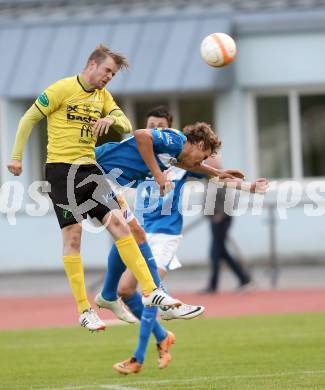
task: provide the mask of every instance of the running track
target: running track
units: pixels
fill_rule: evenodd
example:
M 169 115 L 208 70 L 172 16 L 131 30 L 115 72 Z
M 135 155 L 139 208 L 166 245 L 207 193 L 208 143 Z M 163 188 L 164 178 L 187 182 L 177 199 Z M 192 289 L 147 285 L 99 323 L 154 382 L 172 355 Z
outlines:
M 176 293 L 173 295 L 187 303 L 204 305 L 206 308 L 206 317 L 233 317 L 237 316 L 294 313 L 321 312 L 325 312 L 325 288 L 318 289 L 293 289 L 287 290 L 253 291 L 240 294 L 228 293 L 202 295 L 187 293 Z M 56 327 L 65 326 L 76 326 L 78 317 L 75 308 L 74 302 L 70 296 L 52 296 L 50 297 L 14 298 L 0 298 L 0 330 Z M 106 320 L 111 320 L 115 318 L 108 310 L 101 310 L 101 317 Z

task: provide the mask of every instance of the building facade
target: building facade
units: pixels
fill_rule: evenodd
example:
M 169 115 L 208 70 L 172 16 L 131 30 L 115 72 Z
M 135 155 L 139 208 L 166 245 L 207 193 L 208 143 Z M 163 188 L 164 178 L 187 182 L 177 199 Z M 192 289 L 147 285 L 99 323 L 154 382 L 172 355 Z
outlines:
M 128 2 L 99 2 L 91 8 L 86 0 L 77 6 L 75 2 L 43 2 L 43 8 L 33 8 L 37 2 L 16 1 L 17 6 L 0 0 L 0 157 L 1 161 L 0 176 L 1 191 L 0 230 L 4 244 L 0 251 L 0 270 L 44 269 L 61 268 L 60 233 L 53 211 L 47 212 L 47 204 L 31 199 L 31 182 L 43 179 L 42 165 L 46 157 L 46 123 L 41 123 L 33 132 L 24 157 L 24 174 L 18 180 L 18 195 L 13 193 L 13 178 L 6 169 L 20 116 L 46 86 L 63 77 L 80 73 L 91 50 L 99 43 L 104 43 L 127 56 L 132 70 L 117 75 L 108 88 L 137 128 L 145 126 L 145 113 L 155 104 L 165 104 L 172 110 L 175 128 L 197 120 L 211 122 L 223 141 L 222 156 L 224 166 L 244 170 L 248 180 L 266 176 L 279 184 L 263 200 L 250 198 L 250 202 L 265 203 L 257 211 L 245 210 L 249 196 L 244 196 L 235 219 L 232 235 L 243 254 L 250 261 L 268 258 L 270 251 L 270 209 L 275 220 L 276 248 L 279 256 L 294 261 L 298 259 L 322 259 L 325 248 L 323 237 L 323 221 L 325 209 L 322 193 L 325 165 L 325 76 L 323 68 L 325 57 L 325 4 L 311 0 L 304 3 L 296 1 L 270 2 L 203 2 L 199 7 L 191 2 Z M 187 224 L 200 220 L 185 236 L 178 256 L 186 264 L 206 261 L 208 255 L 209 225 L 193 208 L 203 196 L 200 186 L 189 186 Z M 211 68 L 201 61 L 199 50 L 200 41 L 211 32 L 225 32 L 235 37 L 239 55 L 234 63 L 222 69 Z M 108 235 L 86 233 L 82 243 L 86 266 L 103 266 L 110 241 Z M 16 211 L 13 205 L 14 196 L 22 206 Z M 314 211 L 306 215 L 305 203 Z M 44 216 L 30 218 L 31 213 Z M 201 246 L 196 245 L 199 236 Z M 275 208 L 276 200 L 281 207 Z

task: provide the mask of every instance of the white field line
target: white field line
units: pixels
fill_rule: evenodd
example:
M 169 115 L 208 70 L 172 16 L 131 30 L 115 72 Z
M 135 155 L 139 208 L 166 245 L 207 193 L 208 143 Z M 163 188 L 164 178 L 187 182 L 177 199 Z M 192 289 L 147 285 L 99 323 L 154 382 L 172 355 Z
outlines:
M 273 378 L 289 376 L 304 375 L 309 375 L 311 376 L 321 374 L 325 374 L 325 370 L 307 370 L 303 371 L 299 371 L 285 372 L 270 374 L 226 375 L 200 377 L 196 377 L 187 379 L 153 380 L 134 381 L 125 383 L 123 385 L 115 384 L 96 384 L 76 386 L 71 386 L 56 388 L 44 388 L 40 390 L 80 390 L 94 388 L 95 385 L 98 389 L 117 390 L 140 390 L 137 388 L 128 386 L 143 385 L 160 385 L 172 383 L 182 384 L 191 383 L 208 381 L 215 380 L 215 381 L 227 379 L 254 379 Z

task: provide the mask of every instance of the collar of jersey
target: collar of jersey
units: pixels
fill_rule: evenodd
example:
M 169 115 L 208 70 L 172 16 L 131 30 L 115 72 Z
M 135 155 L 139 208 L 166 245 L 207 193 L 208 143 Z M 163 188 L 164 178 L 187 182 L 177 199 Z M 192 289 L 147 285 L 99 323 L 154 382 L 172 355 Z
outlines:
M 86 82 L 83 78 L 81 74 L 80 73 L 77 77 L 78 82 L 82 88 L 85 92 L 89 92 L 89 93 L 94 91 L 96 89 L 94 88 L 93 88 L 88 84 Z

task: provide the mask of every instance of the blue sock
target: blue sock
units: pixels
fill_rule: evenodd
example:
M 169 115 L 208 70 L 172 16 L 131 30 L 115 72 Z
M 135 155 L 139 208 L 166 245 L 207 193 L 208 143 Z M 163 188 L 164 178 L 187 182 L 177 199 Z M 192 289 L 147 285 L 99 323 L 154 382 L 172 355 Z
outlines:
M 150 247 L 147 242 L 142 243 L 138 246 L 140 250 L 147 263 L 149 269 L 153 277 L 154 281 L 157 286 L 160 286 L 161 282 L 157 266 L 153 255 Z M 151 328 L 154 335 L 158 343 L 159 343 L 166 338 L 167 334 L 166 330 L 165 330 L 156 319 L 157 309 L 155 314 L 153 327 Z M 140 328 L 140 339 L 141 337 L 141 326 Z M 144 310 L 151 309 L 149 308 L 144 308 Z M 150 317 L 150 312 L 149 315 Z M 150 332 L 149 335 L 150 337 Z
M 111 301 L 117 300 L 118 298 L 117 293 L 117 289 L 119 281 L 122 275 L 126 268 L 120 257 L 119 253 L 115 244 L 112 247 L 110 252 L 108 256 L 108 263 L 107 270 L 104 281 L 104 285 L 101 293 L 104 299 Z
M 121 258 L 117 249 L 116 245 L 114 243 L 108 256 L 108 263 L 107 270 L 104 281 L 104 285 L 102 291 L 102 295 L 104 299 L 111 301 L 118 300 L 117 290 L 119 281 L 126 267 Z M 140 243 L 139 248 L 148 265 L 150 271 L 153 277 L 155 284 L 159 287 L 160 279 L 156 264 L 151 250 L 147 242 L 145 242 L 141 244 Z
M 138 362 L 142 364 L 144 360 L 151 333 L 153 333 L 158 343 L 165 339 L 167 334 L 166 330 L 160 325 L 156 318 L 158 309 L 154 307 L 148 308 L 143 307 L 141 295 L 137 292 L 130 297 L 124 300 L 134 315 L 141 320 L 139 338 L 138 345 L 134 355 Z M 140 250 L 147 263 L 150 271 L 157 286 L 160 286 L 160 279 L 157 267 L 151 250 L 147 242 L 145 242 L 139 245 Z
M 126 304 L 134 315 L 140 320 L 141 320 L 142 314 L 144 310 L 148 309 L 143 307 L 141 296 L 138 292 L 135 292 L 131 297 L 124 299 L 125 304 Z M 156 339 L 157 343 L 159 343 L 164 339 L 166 338 L 167 333 L 166 331 L 155 318 L 154 324 L 152 330 L 153 333 Z M 141 325 L 140 327 L 140 338 L 141 336 Z M 150 312 L 149 315 L 150 317 Z M 142 321 L 141 324 L 142 326 Z M 150 337 L 150 332 L 149 335 Z
M 138 362 L 142 364 L 144 360 L 149 341 L 152 330 L 156 321 L 157 312 L 158 308 L 156 307 L 144 307 L 141 318 L 140 330 L 139 334 L 138 345 L 134 355 Z
M 144 307 L 142 303 L 142 301 L 140 293 L 136 292 L 130 297 L 126 298 L 123 299 L 124 303 L 128 306 L 132 313 L 140 320 L 141 320 L 141 318 Z

